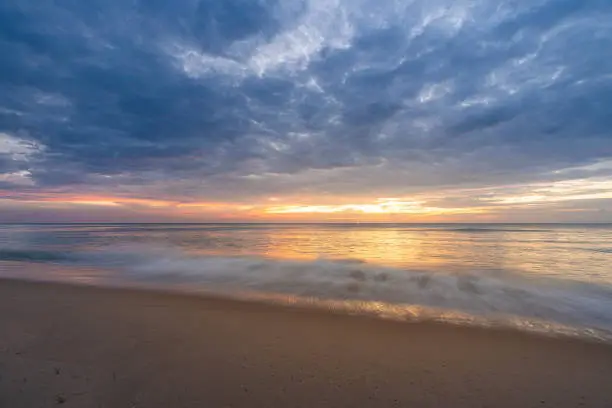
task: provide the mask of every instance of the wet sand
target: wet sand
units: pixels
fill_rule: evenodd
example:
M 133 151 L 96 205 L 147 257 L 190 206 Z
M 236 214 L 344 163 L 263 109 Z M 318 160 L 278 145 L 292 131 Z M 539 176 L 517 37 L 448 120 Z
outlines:
M 461 328 L 435 324 L 409 324 L 234 301 L 122 289 L 112 289 L 0 280 L 0 407 L 110 407 L 114 408 L 227 407 L 612 407 L 612 346 L 567 339 L 553 339 L 507 331 Z

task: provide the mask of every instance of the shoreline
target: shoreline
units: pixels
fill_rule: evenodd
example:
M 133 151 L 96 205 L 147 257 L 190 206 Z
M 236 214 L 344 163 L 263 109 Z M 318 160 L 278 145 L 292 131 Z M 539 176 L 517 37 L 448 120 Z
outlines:
M 60 280 L 48 280 L 36 278 L 26 278 L 11 276 L 0 276 L 0 286 L 4 283 L 19 283 L 48 286 L 72 287 L 78 289 L 127 292 L 173 297 L 198 299 L 204 302 L 226 302 L 230 305 L 240 305 L 251 308 L 261 307 L 300 313 L 308 313 L 377 321 L 384 321 L 392 324 L 433 326 L 451 329 L 506 333 L 510 335 L 516 335 L 555 340 L 567 340 L 612 346 L 612 334 L 596 329 L 566 326 L 552 322 L 533 320 L 542 327 L 532 327 L 526 330 L 525 326 L 514 325 L 509 322 L 512 316 L 500 315 L 501 319 L 485 320 L 466 320 L 467 317 L 477 318 L 466 313 L 463 319 L 454 320 L 442 317 L 406 317 L 396 316 L 386 311 L 376 311 L 366 306 L 356 307 L 357 304 L 380 303 L 366 301 L 323 299 L 280 294 L 263 294 L 259 292 L 220 292 L 203 288 L 191 289 L 184 287 L 169 287 L 157 284 L 138 284 L 119 281 L 95 282 Z M 402 308 L 409 305 L 390 303 L 386 305 L 392 309 L 396 307 Z M 450 310 L 430 308 L 432 310 L 453 313 L 463 313 Z M 583 334 L 588 330 L 590 335 Z M 417 306 L 423 309 L 428 308 Z
M 81 407 L 244 406 L 282 406 L 503 406 L 610 406 L 612 402 L 607 380 L 612 376 L 612 346 L 573 338 L 554 338 L 510 329 L 465 327 L 433 322 L 408 323 L 306 308 L 154 290 L 0 279 L 0 374 L 0 406 L 51 406 L 55 403 Z

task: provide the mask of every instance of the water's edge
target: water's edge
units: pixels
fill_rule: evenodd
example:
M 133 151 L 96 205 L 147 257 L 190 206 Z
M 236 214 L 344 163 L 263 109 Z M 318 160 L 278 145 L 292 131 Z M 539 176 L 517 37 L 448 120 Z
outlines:
M 325 225 L 196 225 L 178 226 L 138 224 L 134 225 L 72 225 L 0 227 L 0 276 L 49 281 L 85 283 L 95 286 L 126 286 L 245 299 L 254 301 L 330 310 L 402 321 L 436 321 L 463 326 L 510 327 L 523 331 L 600 338 L 612 338 L 612 228 L 599 226 L 433 225 L 424 226 L 404 225 L 367 226 Z
M 422 324 L 478 330 L 512 333 L 551 339 L 567 339 L 591 343 L 612 345 L 612 333 L 602 330 L 578 328 L 536 320 L 528 322 L 508 316 L 500 316 L 496 319 L 479 318 L 454 311 L 403 304 L 391 304 L 373 301 L 339 301 L 319 299 L 314 297 L 306 297 L 259 293 L 255 292 L 221 291 L 199 287 L 195 288 L 184 285 L 169 286 L 151 283 L 138 283 L 115 280 L 101 282 L 50 280 L 38 277 L 30 277 L 0 276 L 0 284 L 15 282 L 30 285 L 57 286 L 107 291 L 130 291 L 162 295 L 183 296 L 206 300 L 228 302 L 237 302 L 244 305 L 265 306 L 289 310 L 320 313 L 388 321 L 400 324 Z

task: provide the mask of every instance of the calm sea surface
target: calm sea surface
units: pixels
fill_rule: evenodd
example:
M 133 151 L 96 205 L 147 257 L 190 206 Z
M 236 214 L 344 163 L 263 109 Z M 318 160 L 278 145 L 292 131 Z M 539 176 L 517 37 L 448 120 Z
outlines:
M 432 319 L 461 324 L 508 325 L 525 329 L 604 337 L 612 333 L 612 225 L 514 224 L 117 224 L 27 225 L 0 225 L 0 276 L 101 285 L 127 285 L 202 292 L 343 309 L 405 320 Z

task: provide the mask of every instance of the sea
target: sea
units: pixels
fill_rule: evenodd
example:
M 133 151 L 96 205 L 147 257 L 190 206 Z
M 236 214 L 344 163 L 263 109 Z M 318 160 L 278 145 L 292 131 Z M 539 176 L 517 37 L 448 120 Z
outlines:
M 327 310 L 331 312 L 364 315 L 409 323 L 431 321 L 448 324 L 519 330 L 555 336 L 573 336 L 609 342 L 612 338 L 612 224 L 220 224 L 0 224 L 0 277 L 99 286 L 126 287 L 178 292 Z

